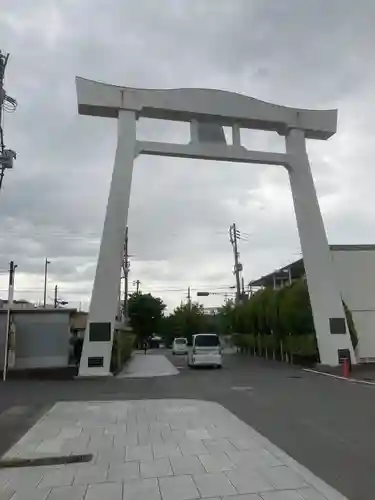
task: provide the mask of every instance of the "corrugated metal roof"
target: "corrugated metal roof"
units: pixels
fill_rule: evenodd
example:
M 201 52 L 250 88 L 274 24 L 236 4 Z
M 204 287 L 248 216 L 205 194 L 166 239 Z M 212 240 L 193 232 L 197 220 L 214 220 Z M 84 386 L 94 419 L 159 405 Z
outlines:
M 283 276 L 289 277 L 289 270 L 290 270 L 292 279 L 297 279 L 303 276 L 305 272 L 303 263 L 303 259 L 299 259 L 291 263 L 268 274 L 254 280 L 250 281 L 249 286 L 255 287 L 268 286 L 273 286 L 274 282 L 274 278 L 279 279 Z M 375 251 L 375 244 L 344 244 L 340 245 L 330 245 L 330 250 L 335 252 L 340 251 Z

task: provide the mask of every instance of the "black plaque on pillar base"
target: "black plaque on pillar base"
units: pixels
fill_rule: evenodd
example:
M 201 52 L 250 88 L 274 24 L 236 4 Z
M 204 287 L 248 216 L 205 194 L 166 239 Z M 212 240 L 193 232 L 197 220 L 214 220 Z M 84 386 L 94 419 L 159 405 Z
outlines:
M 103 367 L 104 363 L 104 358 L 102 357 L 88 357 L 88 367 L 91 368 L 99 367 Z
M 90 342 L 109 342 L 111 339 L 111 322 L 91 322 L 89 328 L 89 338 Z
M 330 328 L 330 333 L 333 334 L 346 334 L 346 323 L 345 318 L 329 318 Z

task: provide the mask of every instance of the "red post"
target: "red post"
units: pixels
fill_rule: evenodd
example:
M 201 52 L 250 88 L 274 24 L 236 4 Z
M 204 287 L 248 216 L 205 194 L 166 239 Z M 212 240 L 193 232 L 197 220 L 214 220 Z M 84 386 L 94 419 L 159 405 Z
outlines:
M 348 359 L 345 358 L 343 361 L 343 376 L 346 378 L 350 377 L 349 376 L 349 364 Z

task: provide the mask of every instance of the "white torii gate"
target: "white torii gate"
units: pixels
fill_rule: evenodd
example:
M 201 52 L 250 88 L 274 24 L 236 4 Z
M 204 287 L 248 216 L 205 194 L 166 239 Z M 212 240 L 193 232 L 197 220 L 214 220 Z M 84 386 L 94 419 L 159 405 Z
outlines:
M 334 272 L 329 248 L 306 150 L 306 139 L 326 140 L 337 131 L 337 110 L 304 110 L 275 105 L 236 93 L 206 89 L 187 89 L 150 90 L 115 86 L 77 77 L 76 82 L 79 114 L 115 118 L 118 122 L 117 145 L 114 166 L 93 289 L 79 372 L 79 376 L 90 376 L 109 375 L 111 354 L 120 280 L 120 272 L 123 256 L 123 244 L 127 221 L 134 159 L 141 154 L 275 165 L 281 165 L 288 171 L 305 268 L 321 362 L 333 366 L 338 364 L 338 356 L 341 349 L 349 350 L 352 363 L 356 362 L 339 290 Z M 173 144 L 136 140 L 136 122 L 141 117 L 190 122 L 190 142 L 186 144 Z M 274 131 L 286 138 L 286 153 L 275 153 L 247 150 L 241 143 L 240 128 Z M 222 126 L 231 126 L 233 133 L 232 145 L 226 143 Z

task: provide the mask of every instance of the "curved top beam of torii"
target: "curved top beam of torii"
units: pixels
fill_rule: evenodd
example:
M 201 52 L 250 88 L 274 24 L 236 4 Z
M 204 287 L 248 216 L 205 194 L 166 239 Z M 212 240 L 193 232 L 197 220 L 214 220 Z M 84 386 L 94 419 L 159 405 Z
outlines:
M 169 120 L 190 122 L 194 120 L 217 123 L 223 126 L 230 126 L 237 125 L 244 128 L 274 131 L 282 135 L 286 135 L 289 129 L 297 128 L 305 131 L 305 137 L 313 139 L 327 139 L 337 132 L 337 110 L 307 110 L 276 105 L 243 95 L 226 91 L 194 88 L 169 89 L 157 90 L 115 86 L 87 79 L 76 77 L 76 82 L 79 114 L 116 118 L 120 109 L 135 111 L 138 117 L 154 118 Z

